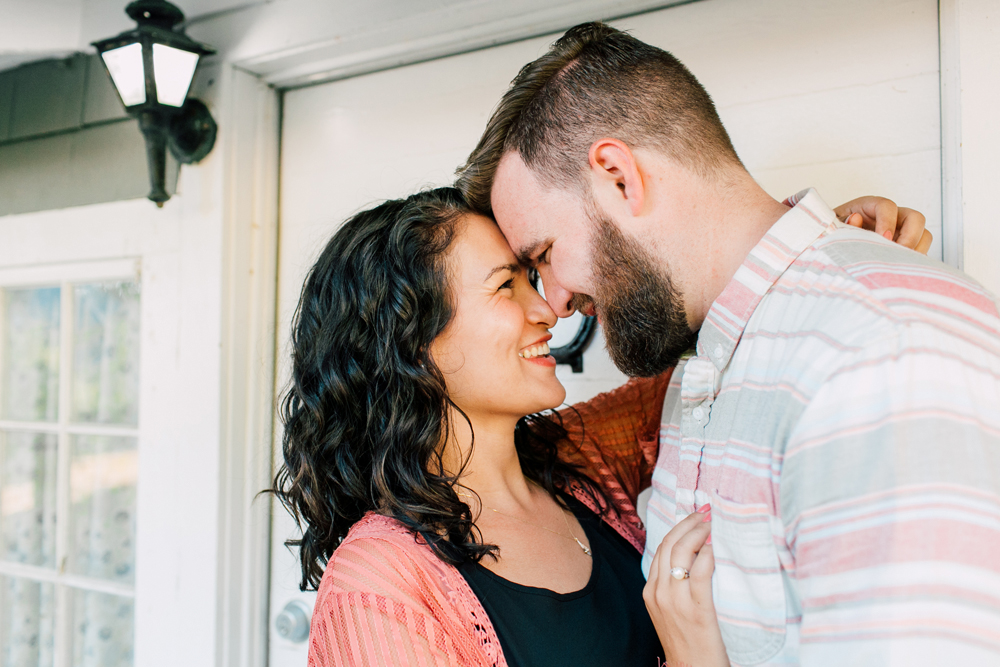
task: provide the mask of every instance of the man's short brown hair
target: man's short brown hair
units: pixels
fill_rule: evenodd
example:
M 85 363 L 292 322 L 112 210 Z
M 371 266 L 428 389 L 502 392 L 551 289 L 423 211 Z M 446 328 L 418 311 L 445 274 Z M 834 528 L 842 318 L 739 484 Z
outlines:
M 525 66 L 515 78 L 490 119 L 480 142 L 459 171 L 456 184 L 476 211 L 491 214 L 490 194 L 499 162 L 506 153 L 515 152 L 548 186 L 583 189 L 590 145 L 601 137 L 617 138 L 632 147 L 654 148 L 708 178 L 724 168 L 741 164 L 707 92 L 685 66 L 672 55 L 602 23 L 594 22 L 570 28 L 543 56 Z

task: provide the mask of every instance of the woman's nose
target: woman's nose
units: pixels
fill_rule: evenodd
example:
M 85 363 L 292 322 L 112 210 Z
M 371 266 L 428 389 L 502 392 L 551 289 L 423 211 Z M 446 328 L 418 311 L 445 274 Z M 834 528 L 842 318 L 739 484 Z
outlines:
M 532 324 L 539 324 L 549 328 L 554 327 L 558 319 L 556 314 L 551 307 L 548 301 L 532 289 L 532 301 L 527 310 L 528 321 Z

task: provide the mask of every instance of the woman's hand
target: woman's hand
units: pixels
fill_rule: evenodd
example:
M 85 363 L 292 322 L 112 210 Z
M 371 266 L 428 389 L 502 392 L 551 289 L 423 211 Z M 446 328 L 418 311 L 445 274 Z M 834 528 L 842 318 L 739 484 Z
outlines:
M 913 209 L 899 207 L 892 201 L 883 197 L 867 196 L 854 199 L 839 206 L 833 210 L 841 220 L 853 226 L 873 231 L 904 246 L 926 255 L 933 239 L 932 234 L 925 229 L 926 220 L 924 215 Z
M 649 578 L 643 592 L 644 600 L 664 650 L 669 667 L 726 667 L 730 665 L 722 639 L 712 597 L 711 581 L 714 568 L 714 559 L 710 542 L 711 518 L 710 507 L 706 505 L 681 521 L 668 533 L 659 547 L 652 561 Z M 689 571 L 690 577 L 678 580 L 671 575 L 671 568 L 679 568 Z

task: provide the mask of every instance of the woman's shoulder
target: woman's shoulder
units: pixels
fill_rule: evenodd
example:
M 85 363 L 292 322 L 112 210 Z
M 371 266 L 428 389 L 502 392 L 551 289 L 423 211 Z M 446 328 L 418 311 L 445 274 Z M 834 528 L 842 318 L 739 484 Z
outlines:
M 368 512 L 356 523 L 352 526 L 340 547 L 367 543 L 369 541 L 375 541 L 380 543 L 396 545 L 403 547 L 414 540 L 414 533 L 401 522 L 395 518 L 372 512 Z
M 395 599 L 410 604 L 419 604 L 450 578 L 447 565 L 440 560 L 422 538 L 396 519 L 370 512 L 354 525 L 328 561 L 318 592 L 318 602 L 352 594 L 371 595 Z
M 433 554 L 422 540 L 399 521 L 391 517 L 369 512 L 351 528 L 346 537 L 334 551 L 326 566 L 322 583 L 335 585 L 338 590 L 352 590 L 356 587 L 363 587 L 363 580 L 381 574 L 388 575 L 397 570 L 401 564 L 418 564 L 428 556 L 433 558 Z M 351 573 L 357 575 L 353 579 Z
M 481 604 L 458 570 L 437 557 L 425 541 L 400 522 L 389 517 L 369 513 L 354 525 L 328 562 L 319 590 L 312 621 L 311 642 L 317 655 L 330 653 L 329 647 L 356 643 L 353 637 L 368 633 L 368 624 L 357 625 L 357 617 L 371 619 L 371 627 L 389 628 L 389 642 L 407 641 L 418 654 L 427 655 L 426 664 L 471 665 L 503 665 L 499 641 Z M 310 664 L 327 665 L 331 662 L 311 658 Z

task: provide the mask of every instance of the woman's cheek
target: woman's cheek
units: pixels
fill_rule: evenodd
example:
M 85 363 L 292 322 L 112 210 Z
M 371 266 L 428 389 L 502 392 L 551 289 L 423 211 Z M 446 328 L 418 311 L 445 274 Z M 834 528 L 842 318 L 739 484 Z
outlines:
M 521 305 L 512 299 L 506 299 L 501 308 L 501 313 L 500 322 L 498 322 L 498 329 L 502 328 L 505 331 L 508 342 L 516 348 L 520 347 L 518 344 L 526 325 L 526 321 L 525 312 Z

